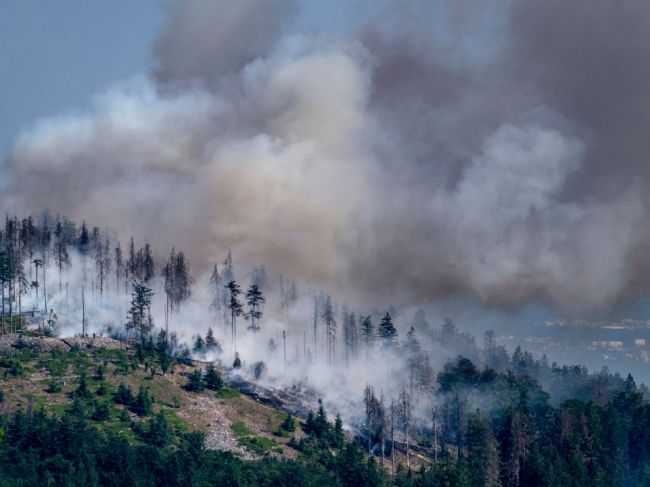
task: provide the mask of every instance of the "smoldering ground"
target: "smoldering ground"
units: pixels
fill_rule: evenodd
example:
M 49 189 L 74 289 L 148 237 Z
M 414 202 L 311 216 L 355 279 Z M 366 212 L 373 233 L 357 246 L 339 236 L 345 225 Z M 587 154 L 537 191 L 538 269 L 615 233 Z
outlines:
M 22 214 L 47 209 L 115 228 L 123 239 L 132 234 L 147 237 L 159 247 L 183 246 L 198 270 L 233 248 L 243 262 L 264 262 L 271 272 L 295 277 L 358 302 L 415 304 L 455 295 L 468 295 L 491 306 L 517 307 L 534 299 L 553 305 L 564 313 L 600 313 L 648 291 L 647 242 L 648 185 L 646 124 L 650 110 L 646 91 L 650 74 L 645 37 L 650 21 L 650 6 L 640 2 L 474 2 L 358 3 L 354 27 L 340 31 L 299 31 L 304 2 L 226 1 L 209 4 L 197 1 L 169 2 L 166 23 L 153 45 L 155 67 L 150 75 L 122 82 L 96 97 L 90 110 L 42 120 L 18 139 L 3 168 L 2 209 Z

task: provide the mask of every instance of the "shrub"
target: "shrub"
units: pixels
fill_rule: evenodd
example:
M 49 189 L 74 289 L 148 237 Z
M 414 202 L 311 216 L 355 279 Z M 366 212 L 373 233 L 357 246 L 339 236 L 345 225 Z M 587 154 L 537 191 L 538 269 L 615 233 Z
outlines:
M 223 386 L 223 380 L 220 373 L 213 364 L 209 364 L 206 370 L 205 378 L 203 378 L 205 387 L 211 390 L 220 390 Z
M 254 375 L 255 379 L 260 379 L 264 374 L 266 370 L 266 366 L 264 362 L 260 361 L 259 361 L 254 364 Z
M 185 386 L 185 389 L 191 392 L 202 392 L 205 387 L 203 382 L 203 378 L 200 370 L 195 370 L 188 375 L 188 382 Z
M 131 410 L 140 416 L 148 416 L 152 414 L 153 410 L 153 400 L 148 390 L 141 385 L 139 389 L 138 395 L 132 405 Z
M 105 382 L 102 380 L 99 385 L 96 391 L 96 394 L 99 396 L 105 396 L 108 390 Z
M 56 393 L 61 392 L 62 388 L 62 383 L 58 380 L 54 380 L 50 381 L 46 390 L 46 392 L 51 393 Z
M 114 402 L 118 404 L 122 404 L 126 406 L 129 406 L 133 404 L 134 400 L 133 394 L 130 388 L 126 384 L 121 383 L 113 397 Z
M 82 372 L 79 379 L 79 385 L 75 391 L 74 396 L 83 399 L 91 398 L 91 394 L 88 388 L 86 374 Z
M 280 426 L 282 429 L 288 432 L 294 432 L 295 430 L 295 421 L 291 413 L 289 412 Z
M 96 421 L 104 421 L 110 418 L 110 408 L 107 402 L 101 402 L 95 404 L 94 411 L 92 415 L 92 419 Z

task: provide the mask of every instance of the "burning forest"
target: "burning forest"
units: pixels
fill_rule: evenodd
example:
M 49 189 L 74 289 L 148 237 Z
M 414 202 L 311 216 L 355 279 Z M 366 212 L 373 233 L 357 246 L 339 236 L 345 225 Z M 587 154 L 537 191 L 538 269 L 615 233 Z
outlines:
M 24 477 L 27 485 L 390 485 L 403 486 L 650 485 L 648 371 L 628 366 L 650 362 L 648 232 L 647 97 L 650 75 L 647 47 L 650 8 L 643 3 L 535 1 L 457 2 L 314 2 L 310 0 L 177 0 L 133 6 L 134 24 L 123 39 L 114 33 L 131 25 L 108 6 L 73 8 L 64 1 L 60 7 L 0 7 L 18 28 L 3 28 L 8 59 L 22 59 L 6 82 L 18 95 L 6 95 L 8 133 L 0 126 L 0 302 L 0 484 Z M 55 101 L 59 93 L 29 84 L 34 77 L 52 81 L 64 72 L 71 93 L 85 89 L 88 97 L 14 122 L 12 113 L 28 113 L 36 92 Z M 99 41 L 103 49 L 51 36 L 31 21 L 61 23 L 68 33 Z M 70 78 L 67 41 L 86 62 L 72 61 L 76 70 L 104 76 L 101 86 L 90 86 L 90 76 Z M 114 53 L 115 67 L 131 59 L 130 75 L 114 73 L 97 52 Z M 587 342 L 588 363 L 558 363 L 565 358 L 581 362 L 577 343 Z M 19 54 L 30 46 L 49 64 Z M 111 36 L 94 37 L 99 27 L 111 25 Z

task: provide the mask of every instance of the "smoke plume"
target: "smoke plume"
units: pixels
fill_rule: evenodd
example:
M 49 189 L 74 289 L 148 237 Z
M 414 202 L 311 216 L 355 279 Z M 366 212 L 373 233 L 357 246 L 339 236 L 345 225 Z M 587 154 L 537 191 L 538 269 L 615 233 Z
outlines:
M 303 4 L 286 0 L 202 2 L 170 2 L 167 21 L 153 47 L 155 67 L 149 76 L 123 82 L 95 98 L 91 111 L 42 120 L 17 140 L 3 170 L 2 209 L 21 214 L 47 209 L 115 228 L 123 239 L 134 233 L 156 242 L 156 247 L 182 247 L 193 260 L 194 269 L 205 268 L 232 247 L 242 262 L 264 263 L 270 270 L 375 303 L 415 304 L 453 295 L 469 295 L 493 306 L 517 306 L 536 298 L 571 313 L 613 307 L 650 290 L 650 273 L 644 257 L 650 240 L 644 225 L 650 208 L 646 190 L 650 178 L 648 125 L 650 73 L 647 38 L 650 22 L 650 4 L 640 2 L 578 1 L 466 2 L 392 2 L 361 16 L 358 28 L 343 32 L 295 32 Z

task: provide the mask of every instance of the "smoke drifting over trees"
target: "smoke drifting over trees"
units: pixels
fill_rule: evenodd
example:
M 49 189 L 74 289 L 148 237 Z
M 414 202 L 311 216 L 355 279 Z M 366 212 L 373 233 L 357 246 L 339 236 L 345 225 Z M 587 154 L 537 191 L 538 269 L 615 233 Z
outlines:
M 345 288 L 366 301 L 390 300 L 409 304 L 456 294 L 471 295 L 491 305 L 518 305 L 534 298 L 559 306 L 561 310 L 583 312 L 616 305 L 650 288 L 645 256 L 649 241 L 641 223 L 647 218 L 648 140 L 644 131 L 650 111 L 645 93 L 650 77 L 645 38 L 650 17 L 646 3 L 571 2 L 491 2 L 489 6 L 468 2 L 378 3 L 372 7 L 358 6 L 359 24 L 343 33 L 295 33 L 302 3 L 287 1 L 227 1 L 208 4 L 198 1 L 170 2 L 167 21 L 153 47 L 155 66 L 150 76 L 125 82 L 96 97 L 92 111 L 44 120 L 18 139 L 3 171 L 2 208 L 23 214 L 46 208 L 115 228 L 121 236 L 141 234 L 169 248 L 182 245 L 197 265 L 205 265 L 233 247 L 244 262 L 264 262 L 272 272 L 295 276 L 329 290 Z M 56 257 L 65 265 L 61 248 Z

